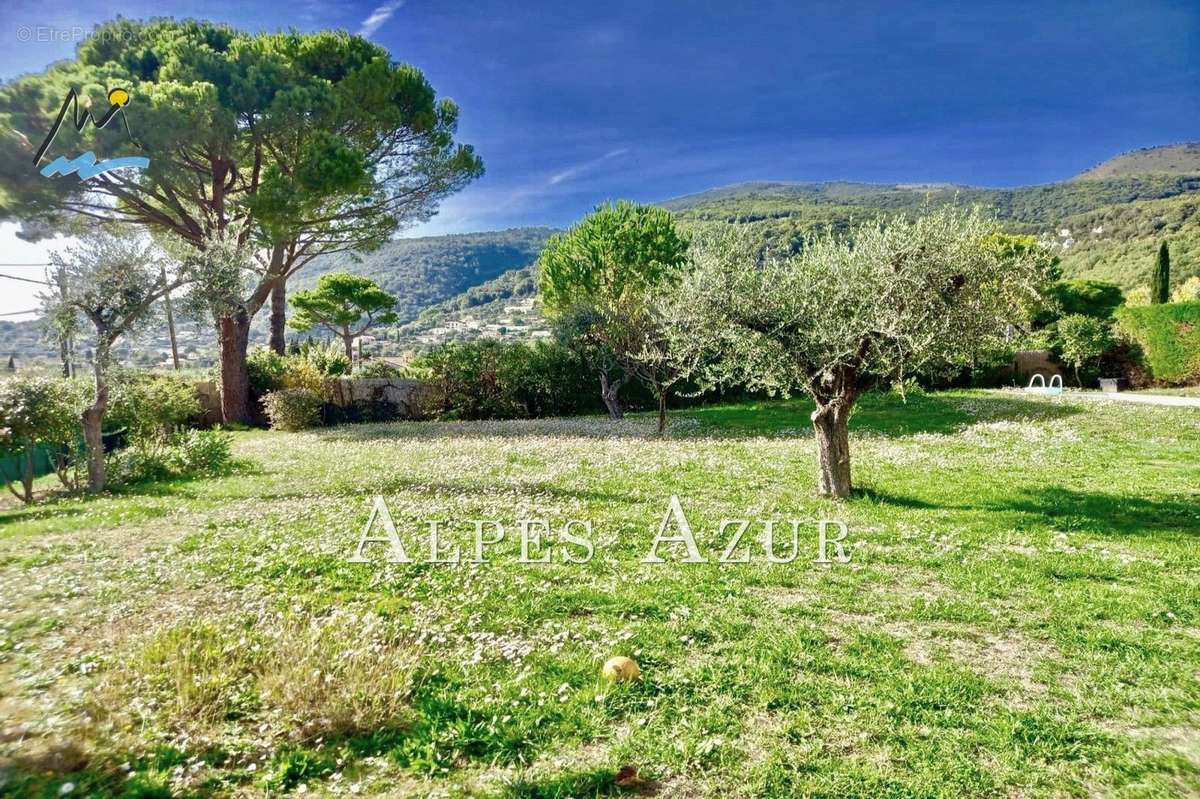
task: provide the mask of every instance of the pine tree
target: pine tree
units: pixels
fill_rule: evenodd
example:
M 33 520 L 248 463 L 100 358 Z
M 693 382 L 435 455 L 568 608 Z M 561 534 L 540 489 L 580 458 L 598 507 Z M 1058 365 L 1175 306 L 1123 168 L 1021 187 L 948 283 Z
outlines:
M 1151 304 L 1164 304 L 1170 302 L 1170 257 L 1167 243 L 1163 241 L 1160 246 L 1157 256 L 1151 284 Z

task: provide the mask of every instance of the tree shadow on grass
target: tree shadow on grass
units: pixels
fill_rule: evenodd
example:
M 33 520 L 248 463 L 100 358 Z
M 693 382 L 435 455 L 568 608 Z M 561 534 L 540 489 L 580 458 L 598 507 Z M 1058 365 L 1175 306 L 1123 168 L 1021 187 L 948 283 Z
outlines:
M 1078 491 L 1061 487 L 1051 486 L 1037 489 L 1025 489 L 1010 500 L 979 505 L 979 509 L 1031 516 L 1054 529 L 1135 535 L 1178 533 L 1200 537 L 1200 494 L 1171 496 L 1152 499 L 1131 495 Z
M 1057 530 L 1126 535 L 1159 535 L 1173 533 L 1200 537 L 1200 493 L 1170 496 L 1152 499 L 1133 495 L 1080 491 L 1057 486 L 1021 488 L 1013 495 L 999 500 L 976 503 L 945 503 L 892 494 L 868 488 L 856 491 L 856 497 L 869 502 L 917 510 L 946 510 L 969 511 L 1003 515 L 1005 525 L 1015 527 L 1032 523 Z
M 1065 418 L 1085 411 L 1080 404 L 1054 401 L 1017 394 L 956 395 L 948 397 L 936 394 L 910 396 L 907 402 L 894 395 L 873 393 L 864 397 L 856 407 L 849 427 L 854 434 L 869 436 L 901 437 L 924 433 L 952 433 L 979 421 L 1039 421 Z M 435 421 L 345 425 L 312 432 L 327 441 L 349 442 L 378 440 L 562 438 L 616 439 L 657 441 L 654 415 L 638 413 L 616 422 L 602 416 L 536 419 L 467 421 Z M 668 422 L 667 439 L 787 437 L 810 437 L 813 403 L 803 398 L 693 407 L 671 411 Z

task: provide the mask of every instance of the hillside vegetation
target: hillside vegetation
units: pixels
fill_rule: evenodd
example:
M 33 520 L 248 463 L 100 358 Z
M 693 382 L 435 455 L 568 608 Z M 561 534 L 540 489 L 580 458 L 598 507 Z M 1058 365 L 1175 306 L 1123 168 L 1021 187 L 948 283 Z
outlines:
M 944 203 L 979 204 L 993 212 L 1013 231 L 1051 238 L 1059 245 L 1065 276 L 1110 280 L 1127 289 L 1145 283 L 1160 239 L 1170 241 L 1175 281 L 1200 272 L 1200 228 L 1196 214 L 1200 198 L 1200 176 L 1145 175 L 1000 189 L 939 185 L 914 185 L 752 183 L 722 188 L 662 203 L 695 229 L 720 222 L 754 226 L 772 248 L 795 251 L 806 236 L 828 227 L 845 232 L 858 223 L 899 212 L 915 213 Z
M 350 254 L 341 254 L 318 260 L 303 270 L 290 289 L 306 288 L 314 284 L 320 275 L 333 271 L 348 271 L 369 277 L 400 299 L 396 308 L 402 322 L 412 321 L 425 308 L 454 296 L 510 270 L 526 266 L 534 260 L 553 229 L 528 227 L 500 231 L 393 240 L 377 251 L 356 257 Z
M 1180 174 L 1193 175 L 1200 174 L 1200 142 L 1185 143 L 1145 148 L 1120 155 L 1081 173 L 1077 178 L 1086 180 L 1148 174 Z
M 1167 199 L 1109 206 L 1065 218 L 1060 225 L 1062 229 L 1070 230 L 1073 243 L 1063 253 L 1063 269 L 1066 276 L 1112 281 L 1127 288 L 1148 285 L 1159 241 L 1165 240 L 1169 243 L 1172 263 L 1172 285 L 1178 285 L 1190 276 L 1200 274 L 1200 194 L 1189 194 Z

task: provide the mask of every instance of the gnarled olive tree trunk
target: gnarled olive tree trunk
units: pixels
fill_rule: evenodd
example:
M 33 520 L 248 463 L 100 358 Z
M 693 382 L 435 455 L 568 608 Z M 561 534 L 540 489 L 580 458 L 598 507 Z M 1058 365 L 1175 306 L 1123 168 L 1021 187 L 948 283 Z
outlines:
M 820 494 L 838 498 L 849 497 L 852 489 L 848 425 L 851 405 L 838 399 L 827 404 L 818 406 L 811 416 L 816 438 L 818 461 L 818 490 Z
M 620 389 L 628 379 L 623 377 L 613 381 L 610 380 L 606 372 L 600 371 L 601 396 L 602 400 L 609 413 L 610 419 L 615 420 L 623 419 L 624 412 L 619 396 Z
M 97 347 L 93 362 L 94 382 L 94 398 L 92 404 L 85 408 L 81 415 L 81 421 L 87 453 L 88 490 L 94 494 L 103 491 L 107 482 L 103 434 L 103 423 L 108 404 L 109 394 L 107 374 L 109 355 L 106 347 L 102 344 Z

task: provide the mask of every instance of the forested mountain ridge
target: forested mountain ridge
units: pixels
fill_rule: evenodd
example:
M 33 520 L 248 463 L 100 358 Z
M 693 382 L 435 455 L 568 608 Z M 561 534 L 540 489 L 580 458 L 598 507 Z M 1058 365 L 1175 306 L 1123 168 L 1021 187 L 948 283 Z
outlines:
M 845 232 L 855 224 L 900 212 L 917 213 L 923 208 L 948 203 L 982 206 L 1012 232 L 1033 234 L 1056 243 L 1066 276 L 1111 280 L 1128 289 L 1144 283 L 1160 241 L 1167 240 L 1172 250 L 1173 277 L 1178 280 L 1200 272 L 1200 175 L 1151 174 L 1077 180 L 1035 186 L 997 189 L 939 184 L 886 185 L 853 183 L 742 183 L 660 203 L 673 210 L 684 224 L 696 227 L 724 223 L 752 226 L 774 249 L 796 250 L 804 238 L 826 228 Z
M 309 287 L 323 274 L 333 271 L 346 271 L 370 277 L 399 299 L 397 309 L 402 323 L 416 318 L 422 310 L 488 281 L 508 271 L 526 266 L 535 260 L 545 242 L 556 231 L 543 227 L 526 227 L 497 231 L 416 238 L 394 239 L 378 250 L 356 256 L 346 253 L 319 259 L 304 268 L 288 287 L 293 290 Z
M 804 237 L 827 227 L 844 231 L 854 224 L 901 211 L 917 212 L 926 206 L 949 202 L 980 205 L 998 217 L 1011 231 L 1038 235 L 1054 242 L 1067 276 L 1110 280 L 1127 289 L 1146 283 L 1160 239 L 1170 242 L 1175 280 L 1180 281 L 1200 272 L 1200 173 L 1193 175 L 1133 175 L 1012 188 L 994 189 L 944 184 L 901 184 L 752 182 L 726 186 L 661 202 L 688 228 L 694 229 L 718 222 L 752 226 L 777 249 L 795 249 Z M 495 301 L 526 297 L 536 293 L 535 253 L 528 264 L 431 306 L 429 310 L 451 315 Z

